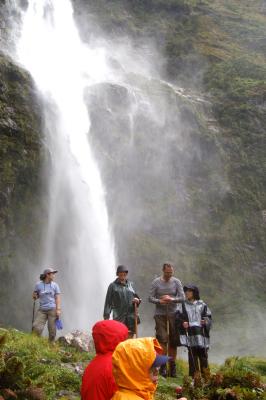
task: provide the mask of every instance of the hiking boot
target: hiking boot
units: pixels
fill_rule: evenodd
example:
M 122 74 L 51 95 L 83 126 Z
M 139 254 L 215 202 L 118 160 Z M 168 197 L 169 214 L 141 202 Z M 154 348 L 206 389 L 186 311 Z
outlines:
M 164 364 L 160 367 L 160 371 L 159 372 L 162 377 L 167 378 L 167 368 L 166 364 Z
M 176 370 L 176 365 L 174 361 L 170 361 L 169 366 L 170 373 L 170 377 L 176 378 L 177 377 Z

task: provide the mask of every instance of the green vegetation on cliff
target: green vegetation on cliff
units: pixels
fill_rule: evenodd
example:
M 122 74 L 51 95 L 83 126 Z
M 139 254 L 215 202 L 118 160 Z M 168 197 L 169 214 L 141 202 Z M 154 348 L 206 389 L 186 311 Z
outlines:
M 17 66 L 6 56 L 0 53 L 0 157 L 1 161 L 0 170 L 0 273 L 1 277 L 0 304 L 0 323 L 11 324 L 16 318 L 19 326 L 21 322 L 19 315 L 20 311 L 17 306 L 21 303 L 21 299 L 27 286 L 18 284 L 25 272 L 25 263 L 31 263 L 38 259 L 39 246 L 41 230 L 41 176 L 40 172 L 42 155 L 41 144 L 41 126 L 40 109 L 31 78 L 27 73 Z M 7 309 L 7 300 L 10 305 Z

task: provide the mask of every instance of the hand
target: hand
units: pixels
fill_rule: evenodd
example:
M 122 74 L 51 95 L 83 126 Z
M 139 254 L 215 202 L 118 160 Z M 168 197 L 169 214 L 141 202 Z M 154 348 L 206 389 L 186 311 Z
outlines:
M 161 305 L 162 304 L 168 304 L 172 302 L 173 300 L 173 298 L 172 297 L 168 295 L 165 295 L 160 298 L 160 302 L 162 301 Z
M 140 303 L 140 299 L 138 298 L 133 298 L 132 303 L 135 304 L 139 305 Z
M 59 319 L 61 312 L 62 311 L 58 309 L 57 311 L 56 309 L 56 317 Z
M 204 325 L 202 326 L 206 325 L 207 321 L 205 320 L 201 320 L 201 325 Z
M 32 300 L 37 300 L 38 299 L 38 295 L 37 292 L 33 292 L 32 298 L 34 299 Z
M 160 304 L 166 305 L 169 304 L 169 300 L 165 298 L 164 297 L 164 296 L 159 299 Z
M 183 327 L 186 329 L 188 329 L 189 325 L 189 323 L 187 322 L 183 322 Z

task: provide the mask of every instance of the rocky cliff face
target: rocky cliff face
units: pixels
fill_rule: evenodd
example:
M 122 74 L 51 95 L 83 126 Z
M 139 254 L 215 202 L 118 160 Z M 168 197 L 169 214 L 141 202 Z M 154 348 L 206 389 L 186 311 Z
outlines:
M 160 56 L 153 58 L 161 76 L 174 84 L 169 88 L 161 80 L 145 82 L 146 90 L 159 106 L 156 111 L 161 124 L 152 121 L 145 107 L 135 110 L 132 117 L 130 94 L 119 86 L 98 87 L 88 97 L 88 107 L 92 120 L 92 138 L 104 176 L 115 233 L 119 260 L 129 264 L 142 296 L 146 298 L 150 280 L 159 270 L 162 262 L 170 257 L 176 265 L 177 274 L 184 282 L 193 281 L 198 283 L 206 300 L 212 305 L 216 322 L 216 334 L 224 326 L 230 327 L 230 335 L 223 331 L 223 343 L 215 336 L 215 347 L 225 351 L 224 342 L 231 342 L 234 349 L 245 352 L 247 345 L 252 352 L 258 348 L 253 339 L 252 324 L 260 320 L 258 336 L 263 337 L 264 324 L 261 312 L 265 299 L 263 284 L 265 277 L 265 133 L 266 65 L 264 44 L 261 38 L 265 36 L 265 7 L 263 2 L 189 1 L 89 1 L 75 0 L 76 16 L 83 39 L 94 41 L 94 32 L 119 43 L 130 41 L 141 52 L 159 50 Z M 238 333 L 245 328 L 245 334 Z M 186 89 L 180 92 L 180 86 Z M 146 312 L 151 312 L 147 305 Z
M 1 323 L 9 324 L 17 321 L 18 327 L 24 319 L 24 310 L 17 304 L 24 304 L 30 299 L 27 292 L 29 265 L 37 262 L 40 244 L 42 204 L 41 195 L 42 190 L 41 167 L 42 154 L 41 116 L 39 101 L 30 76 L 12 62 L 10 58 L 2 53 L 0 57 L 0 157 L 1 161 L 0 176 L 0 259 L 1 289 Z

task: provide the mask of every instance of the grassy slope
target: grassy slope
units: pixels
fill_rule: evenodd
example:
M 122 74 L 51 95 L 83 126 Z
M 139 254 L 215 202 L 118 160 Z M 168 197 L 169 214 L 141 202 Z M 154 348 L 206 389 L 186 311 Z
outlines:
M 29 399 L 33 400 L 50 399 L 56 399 L 61 391 L 61 399 L 75 399 L 79 398 L 79 392 L 81 381 L 81 376 L 75 370 L 75 365 L 84 368 L 93 356 L 86 353 L 81 353 L 72 348 L 57 345 L 51 346 L 46 339 L 38 338 L 28 334 L 13 330 L 0 329 L 0 395 L 2 390 L 6 388 L 14 390 L 18 395 L 20 399 Z M 222 368 L 212 367 L 216 373 L 212 379 L 221 379 L 221 373 L 225 377 L 224 384 L 220 383 L 215 386 L 215 388 L 233 387 L 236 379 L 244 379 L 248 373 L 260 374 L 262 378 L 266 379 L 266 363 L 265 359 L 247 358 L 238 359 L 231 358 Z M 187 372 L 187 366 L 185 362 L 180 361 L 177 365 L 178 375 L 178 379 L 160 379 L 159 385 L 156 398 L 165 400 L 175 398 L 175 387 L 182 382 L 182 378 Z M 210 389 L 198 388 L 196 394 Z M 253 399 L 253 397 L 244 397 L 240 399 L 247 400 Z M 196 397 L 197 400 L 202 397 Z
M 57 345 L 53 346 L 48 343 L 46 339 L 40 338 L 14 330 L 10 331 L 6 331 L 1 329 L 0 334 L 5 335 L 5 339 L 1 340 L 6 342 L 1 345 L 1 373 L 0 388 L 10 388 L 15 391 L 24 390 L 29 387 L 44 388 L 45 398 L 50 399 L 55 399 L 55 394 L 63 390 L 77 394 L 79 391 L 81 380 L 80 376 L 74 371 L 74 367 L 77 363 L 86 365 L 90 357 L 88 354 L 78 352 L 70 348 L 62 348 Z

